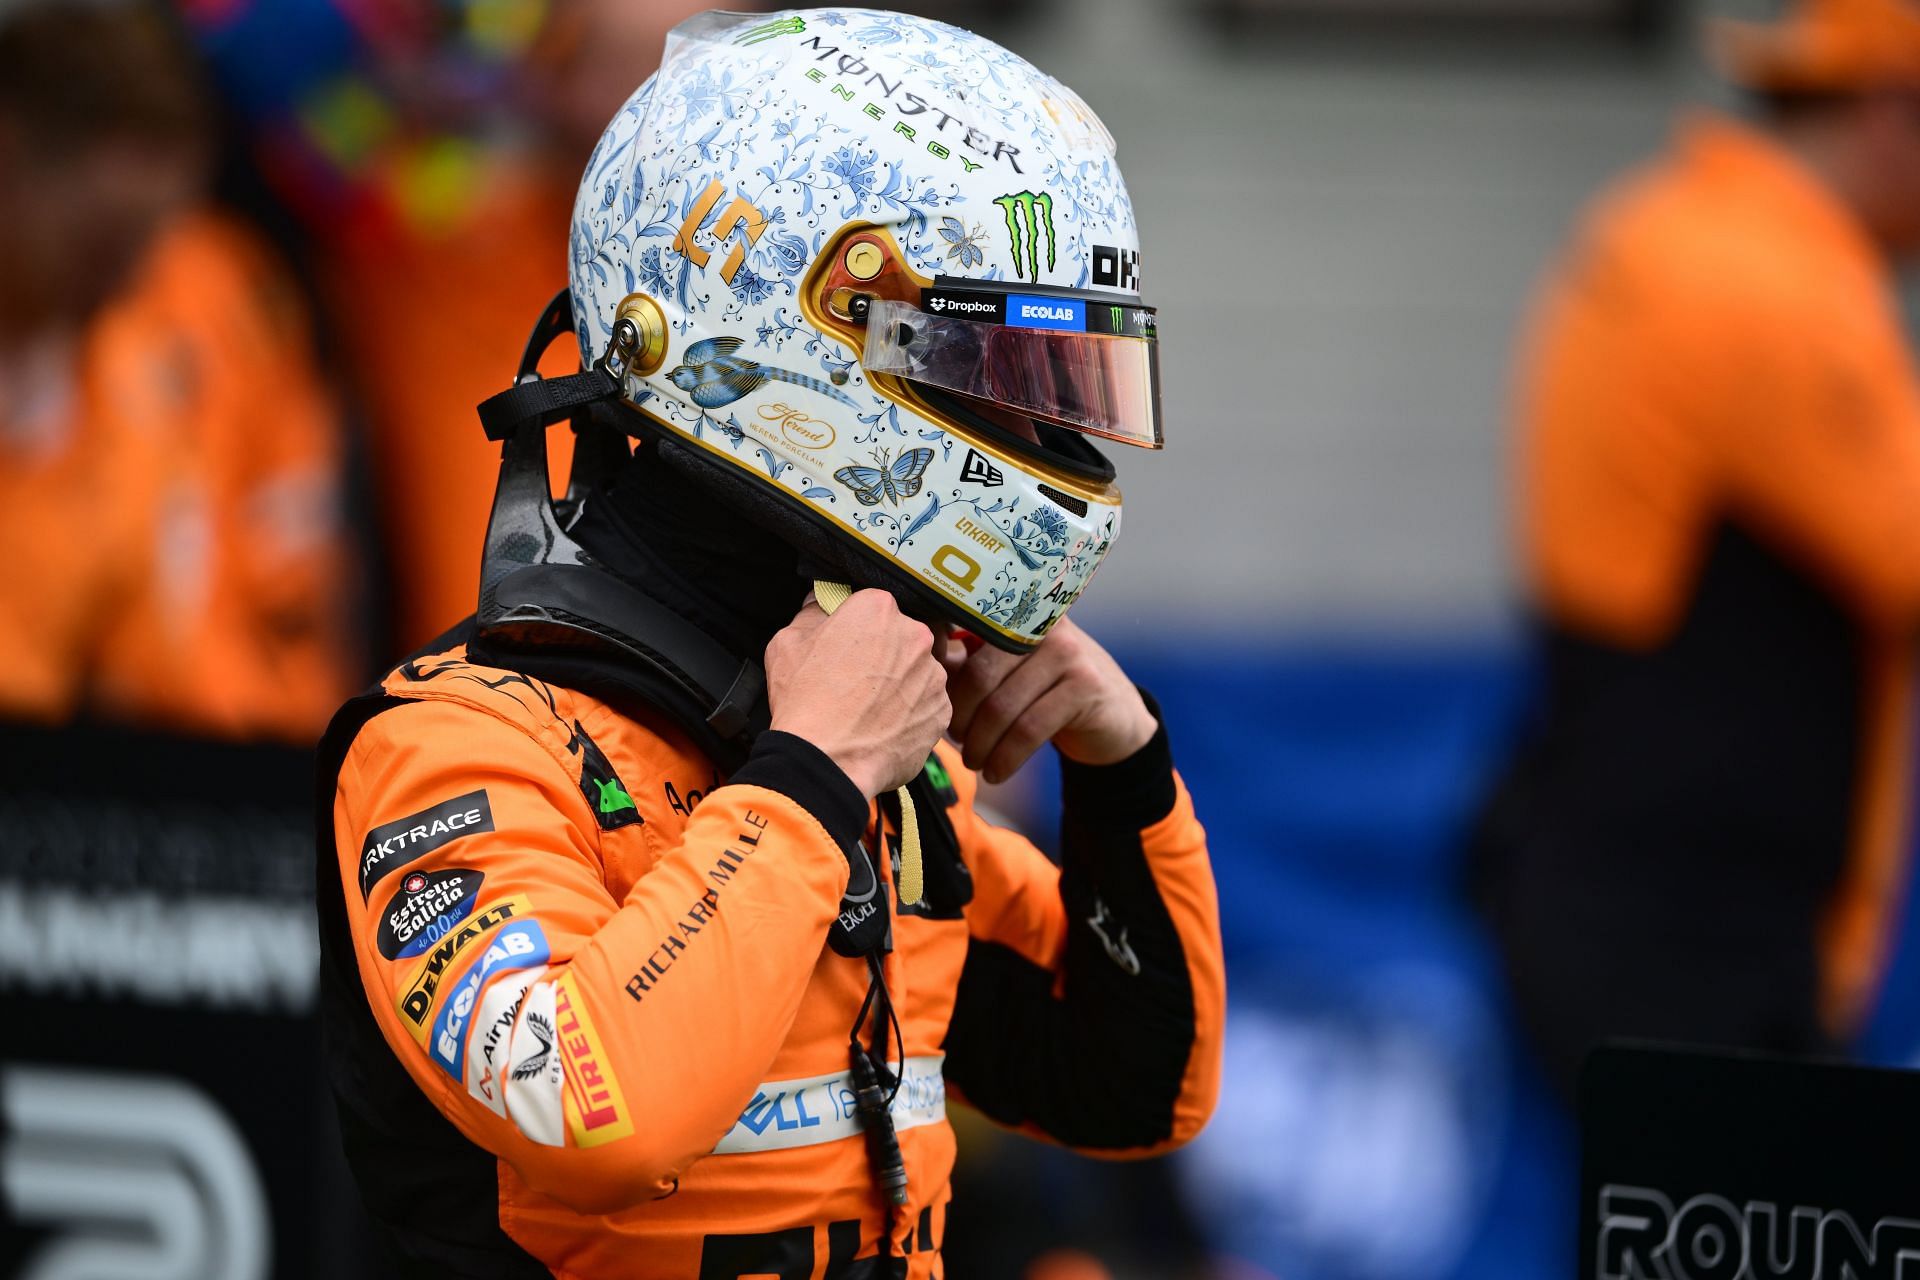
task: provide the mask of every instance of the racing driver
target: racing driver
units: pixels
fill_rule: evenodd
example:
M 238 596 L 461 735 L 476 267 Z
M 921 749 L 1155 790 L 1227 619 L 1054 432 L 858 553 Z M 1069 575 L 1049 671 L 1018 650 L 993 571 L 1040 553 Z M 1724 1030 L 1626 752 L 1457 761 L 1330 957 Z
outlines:
M 1225 988 L 1214 888 L 1202 833 L 1152 703 L 1066 614 L 1119 532 L 1121 495 L 1093 436 L 1154 448 L 1161 442 L 1155 313 L 1141 302 L 1139 241 L 1109 133 L 1074 93 L 999 46 L 944 24 L 885 12 L 824 9 L 692 18 L 669 37 L 661 67 L 618 112 L 588 163 L 574 210 L 567 289 L 540 319 L 516 384 L 480 406 L 483 427 L 504 446 L 476 613 L 341 710 L 323 744 L 320 918 L 329 1070 L 351 1163 L 388 1246 L 422 1275 L 800 1279 L 938 1276 L 954 1149 L 949 1092 L 1000 1124 L 1106 1157 L 1151 1156 L 1191 1139 L 1214 1107 Z M 1061 863 L 975 812 L 976 777 L 1004 780 L 1050 741 L 1062 759 Z M 565 498 L 550 497 L 544 434 L 565 418 L 578 438 Z M 532 368 L 560 336 L 580 344 L 581 372 L 542 381 Z

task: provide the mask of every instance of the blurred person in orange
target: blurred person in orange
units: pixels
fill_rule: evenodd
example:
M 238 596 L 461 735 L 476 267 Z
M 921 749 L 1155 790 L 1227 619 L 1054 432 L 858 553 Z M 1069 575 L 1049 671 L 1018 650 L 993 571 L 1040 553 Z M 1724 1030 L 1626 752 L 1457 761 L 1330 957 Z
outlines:
M 1547 287 L 1521 359 L 1518 483 L 1524 573 L 1545 675 L 1539 719 L 1481 820 L 1474 860 L 1476 890 L 1498 938 L 1522 1023 L 1553 1076 L 1569 1089 L 1585 1051 L 1601 1036 L 1631 1036 L 1813 1053 L 1841 1046 L 1861 1025 L 1889 951 L 1890 910 L 1904 879 L 1913 649 L 1920 622 L 1920 393 L 1897 306 L 1894 267 L 1920 254 L 1920 7 L 1909 0 L 1808 0 L 1775 24 L 1720 22 L 1710 32 L 1722 68 L 1754 101 L 1750 121 L 1702 113 L 1683 122 L 1669 153 L 1600 198 Z
M 415 648 L 472 610 L 490 491 L 500 457 L 475 426 L 474 407 L 494 391 L 493 370 L 515 363 L 526 335 L 524 317 L 541 311 L 566 265 L 562 251 L 580 171 L 605 122 L 656 58 L 668 28 L 705 5 L 693 0 L 472 0 L 401 0 L 379 7 L 308 0 L 183 4 L 241 106 L 256 118 L 260 166 L 309 227 L 317 243 L 324 302 L 370 427 L 370 458 L 387 551 L 397 652 Z M 566 474 L 572 439 L 557 432 L 552 446 L 555 474 Z
M 253 235 L 204 204 L 212 126 L 186 49 L 165 16 L 148 5 L 35 3 L 0 19 L 0 396 L 0 538 L 9 562 L 0 579 L 0 716 L 57 722 L 84 712 L 190 732 L 298 738 L 315 734 L 352 678 L 345 652 L 337 416 L 311 364 L 304 315 L 288 282 Z

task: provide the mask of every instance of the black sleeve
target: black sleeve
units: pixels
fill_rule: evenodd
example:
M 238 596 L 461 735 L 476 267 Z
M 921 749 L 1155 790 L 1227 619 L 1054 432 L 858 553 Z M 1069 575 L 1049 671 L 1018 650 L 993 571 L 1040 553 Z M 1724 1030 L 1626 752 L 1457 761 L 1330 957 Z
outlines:
M 1032 1125 L 1066 1145 L 1089 1149 L 1128 1149 L 1155 1145 L 1171 1138 L 1177 1101 L 1196 1035 L 1194 997 L 1183 943 L 1153 880 L 1141 832 L 1172 813 L 1178 795 L 1164 726 L 1134 756 L 1110 766 L 1085 766 L 1063 760 L 1062 896 L 1069 921 L 1061 996 L 1054 996 L 1056 975 L 1001 945 L 975 939 L 970 945 L 945 1046 L 947 1077 L 972 1105 L 1004 1126 Z

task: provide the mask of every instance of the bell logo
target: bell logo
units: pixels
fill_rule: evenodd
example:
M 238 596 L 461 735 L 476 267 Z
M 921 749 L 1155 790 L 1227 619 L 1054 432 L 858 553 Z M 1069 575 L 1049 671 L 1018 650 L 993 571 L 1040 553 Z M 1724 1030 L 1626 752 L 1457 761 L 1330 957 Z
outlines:
M 1056 259 L 1055 232 L 1053 218 L 1053 203 L 1050 194 L 1025 191 L 998 197 L 992 202 L 1002 208 L 1011 240 L 1014 272 L 1016 276 L 1026 275 L 1030 282 L 1037 283 L 1039 274 L 1038 249 L 1040 234 L 1044 228 L 1046 239 L 1046 265 L 1049 270 L 1054 268 Z

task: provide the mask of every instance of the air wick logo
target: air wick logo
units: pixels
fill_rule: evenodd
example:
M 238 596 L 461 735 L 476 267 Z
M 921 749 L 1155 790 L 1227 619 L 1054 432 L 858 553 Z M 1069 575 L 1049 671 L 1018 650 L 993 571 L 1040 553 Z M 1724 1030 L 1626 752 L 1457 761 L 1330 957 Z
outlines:
M 756 25 L 735 37 L 733 44 L 740 46 L 751 46 L 782 35 L 795 35 L 805 33 L 805 19 L 795 16 L 776 19 Z
M 1015 275 L 1025 275 L 1031 282 L 1038 283 L 1039 269 L 1038 249 L 1040 234 L 1044 227 L 1046 242 L 1046 265 L 1050 271 L 1055 265 L 1055 232 L 1053 220 L 1053 203 L 1049 194 L 1026 191 L 997 197 L 993 202 L 1002 208 L 1011 240 Z

